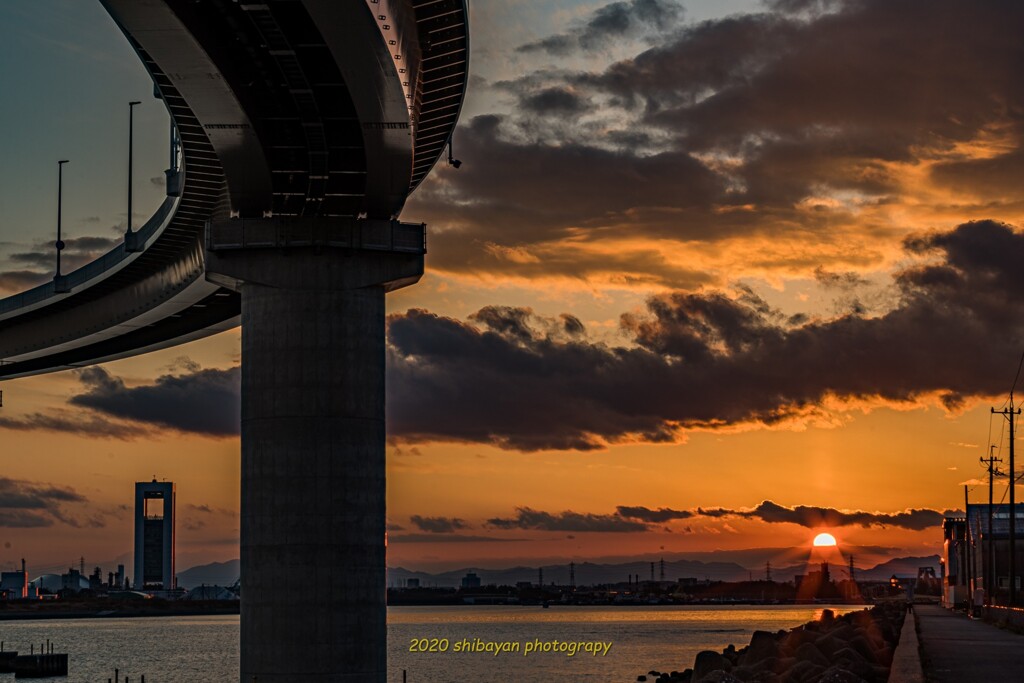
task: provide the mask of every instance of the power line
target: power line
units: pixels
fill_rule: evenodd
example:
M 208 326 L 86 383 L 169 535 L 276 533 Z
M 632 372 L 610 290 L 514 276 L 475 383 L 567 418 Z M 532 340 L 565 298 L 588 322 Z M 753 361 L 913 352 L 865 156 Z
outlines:
M 1021 358 L 1018 367 L 1013 384 L 1010 391 L 1010 401 L 1012 398 L 1016 385 L 1021 373 L 1022 367 L 1024 367 L 1024 352 L 1022 352 Z

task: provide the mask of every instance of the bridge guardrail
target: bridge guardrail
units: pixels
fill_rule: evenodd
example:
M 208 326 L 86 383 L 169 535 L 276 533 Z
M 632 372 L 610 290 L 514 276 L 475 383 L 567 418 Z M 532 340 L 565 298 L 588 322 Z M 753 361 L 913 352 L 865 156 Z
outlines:
M 116 247 L 94 260 L 63 276 L 61 285 L 71 291 L 99 276 L 125 259 L 131 254 L 125 251 L 123 244 L 118 244 Z M 20 293 L 0 299 L 0 315 L 38 303 L 56 294 L 54 283 L 50 281 Z M 168 197 L 145 224 L 136 231 L 136 238 L 140 244 L 146 243 L 153 234 L 169 217 L 175 204 L 174 199 Z

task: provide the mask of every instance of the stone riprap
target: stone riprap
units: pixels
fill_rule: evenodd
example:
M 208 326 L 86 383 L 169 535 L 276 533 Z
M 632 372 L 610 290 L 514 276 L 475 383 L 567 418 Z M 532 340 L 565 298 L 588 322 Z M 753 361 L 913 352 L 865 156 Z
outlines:
M 656 683 L 884 683 L 888 678 L 894 650 L 898 642 L 905 609 L 902 605 L 886 604 L 836 617 L 831 610 L 824 610 L 821 619 L 787 631 L 781 630 L 777 632 L 755 631 L 749 644 L 740 650 L 731 645 L 721 652 L 703 651 L 696 656 L 692 669 L 667 673 L 655 671 L 637 677 L 637 681 Z

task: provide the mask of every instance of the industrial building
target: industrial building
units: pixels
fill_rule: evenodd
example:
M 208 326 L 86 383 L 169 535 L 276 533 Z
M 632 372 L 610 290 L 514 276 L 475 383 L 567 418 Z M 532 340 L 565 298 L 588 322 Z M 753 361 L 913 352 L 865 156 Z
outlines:
M 150 482 L 136 482 L 134 569 L 134 581 L 133 586 L 135 590 L 172 590 L 176 588 L 175 567 L 175 492 L 173 482 L 158 482 L 155 478 Z
M 985 601 L 990 604 L 1007 605 L 1009 600 L 1010 572 L 1010 505 L 1000 504 L 991 506 L 991 533 L 989 525 L 989 504 L 968 504 L 966 516 L 946 517 L 943 526 L 944 543 L 942 559 L 943 604 L 950 607 L 968 604 L 975 589 L 984 588 L 986 592 Z M 1015 504 L 1015 565 L 1017 602 L 1024 600 L 1021 594 L 1021 575 L 1024 571 L 1024 504 Z
M 25 599 L 29 597 L 29 581 L 24 559 L 21 560 L 21 571 L 5 572 L 0 573 L 0 596 L 7 600 Z

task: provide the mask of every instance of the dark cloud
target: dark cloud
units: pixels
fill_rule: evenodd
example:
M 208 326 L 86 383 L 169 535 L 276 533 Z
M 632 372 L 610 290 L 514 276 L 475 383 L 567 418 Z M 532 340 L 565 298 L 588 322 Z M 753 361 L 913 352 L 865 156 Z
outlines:
M 56 508 L 49 512 L 55 519 L 68 526 L 75 528 L 106 528 L 106 522 L 102 514 L 98 513 L 89 514 L 83 517 L 64 513 L 60 509 Z
M 834 508 L 807 506 L 786 507 L 766 500 L 751 510 L 736 510 L 719 508 L 711 509 L 697 509 L 696 514 L 709 517 L 736 517 L 759 520 L 769 523 L 792 523 L 809 528 L 842 526 L 881 527 L 893 526 L 918 531 L 929 529 L 941 525 L 945 516 L 944 512 L 928 509 L 911 509 L 896 513 L 886 513 L 859 511 L 841 511 Z
M 237 436 L 240 426 L 240 368 L 204 370 L 187 358 L 178 358 L 172 366 L 180 373 L 161 375 L 153 383 L 130 387 L 98 365 L 75 371 L 86 390 L 71 397 L 67 403 L 84 411 L 65 410 L 58 413 L 34 413 L 18 417 L 0 417 L 0 428 L 24 431 L 32 430 L 65 432 L 92 437 L 130 439 L 153 435 L 155 431 L 167 429 L 216 437 Z
M 834 508 L 801 505 L 793 507 L 786 507 L 767 500 L 750 509 L 700 508 L 681 510 L 664 507 L 654 509 L 642 506 L 618 506 L 614 514 L 579 513 L 571 511 L 552 513 L 525 507 L 516 508 L 516 515 L 508 518 L 492 518 L 486 522 L 488 527 L 504 530 L 515 529 L 566 532 L 617 532 L 674 531 L 663 524 L 676 520 L 704 518 L 739 518 L 757 520 L 767 523 L 792 523 L 809 528 L 849 526 L 874 527 L 891 526 L 917 531 L 927 530 L 941 524 L 946 512 L 928 509 L 910 509 L 894 513 L 838 510 Z M 694 533 L 692 527 L 685 527 L 682 533 Z
M 848 290 L 870 284 L 867 280 L 858 274 L 853 272 L 845 272 L 843 273 L 831 272 L 820 266 L 814 270 L 815 280 L 822 286 L 826 288 Z
M 611 42 L 637 36 L 653 30 L 665 30 L 682 18 L 683 6 L 671 0 L 627 0 L 608 4 L 597 9 L 580 29 L 567 33 L 554 35 L 519 47 L 518 52 L 544 52 L 557 56 L 566 56 L 579 49 L 591 51 L 605 48 Z
M 92 261 L 121 243 L 122 238 L 113 238 L 90 236 L 64 239 L 65 247 L 61 254 L 62 270 L 66 273 L 80 266 Z M 7 257 L 13 262 L 51 272 L 55 266 L 56 252 L 52 242 L 36 242 L 29 251 L 12 253 Z
M 695 513 L 688 510 L 676 510 L 664 507 L 655 509 L 651 509 L 643 506 L 618 506 L 616 509 L 618 515 L 625 518 L 651 523 L 662 523 L 674 520 L 692 518 Z
M 53 519 L 38 513 L 22 510 L 0 510 L 0 528 L 35 528 L 53 526 Z
M 583 336 L 586 332 L 584 324 L 573 315 L 564 313 L 559 316 L 563 324 L 566 334 L 573 337 Z
M 507 114 L 476 117 L 458 129 L 459 155 L 473 173 L 439 170 L 411 197 L 410 210 L 449 229 L 435 236 L 435 268 L 456 272 L 592 278 L 612 270 L 587 261 L 588 252 L 564 246 L 562 259 L 552 243 L 638 236 L 662 239 L 718 241 L 741 235 L 787 236 L 811 247 L 834 244 L 839 227 L 852 230 L 860 211 L 918 199 L 902 165 L 916 166 L 942 188 L 975 193 L 956 204 L 977 214 L 988 207 L 1013 206 L 1017 216 L 1024 157 L 1020 143 L 1024 136 L 1024 86 L 1017 69 L 1024 56 L 1017 28 L 1024 24 L 1024 5 L 1009 2 L 945 3 L 925 8 L 909 0 L 780 0 L 768 6 L 775 11 L 726 17 L 657 33 L 657 45 L 595 72 L 539 70 L 499 86 L 517 95 L 519 108 Z M 681 287 L 687 276 L 649 255 L 622 253 L 615 266 L 627 274 L 648 273 L 640 282 Z M 588 21 L 608 31 L 622 31 L 621 15 L 638 16 L 639 2 L 610 4 Z M 576 34 L 566 33 L 521 49 L 562 53 L 580 48 Z M 846 252 L 831 257 L 835 262 L 879 264 L 878 254 Z M 576 112 L 587 106 L 603 113 L 598 120 L 582 124 L 557 112 Z M 861 226 L 875 234 L 905 234 L 906 225 Z M 452 216 L 453 202 L 466 209 Z
M 76 518 L 65 513 L 60 506 L 70 503 L 83 503 L 87 500 L 74 489 L 47 484 L 0 477 L 0 528 L 28 528 L 52 526 L 55 520 L 75 527 L 86 526 L 103 526 L 102 518 L 98 515 L 88 518 L 84 524 Z
M 1015 69 L 1024 54 L 1016 29 L 1024 19 L 1024 7 L 1014 3 L 947 3 L 923 9 L 911 0 L 860 0 L 832 4 L 830 13 L 812 12 L 812 19 L 771 13 L 730 17 L 690 27 L 667 42 L 595 75 L 581 75 L 578 80 L 642 108 L 644 121 L 673 133 L 685 148 L 693 150 L 730 150 L 746 160 L 740 171 L 747 198 L 756 201 L 796 201 L 811 192 L 814 183 L 879 195 L 896 190 L 895 178 L 885 177 L 878 162 L 920 160 L 974 139 L 987 128 L 1010 125 L 1017 136 L 1021 126 L 1013 112 L 1021 107 L 1024 91 Z M 782 3 L 786 10 L 803 11 L 819 4 L 799 1 Z
M 560 513 L 550 513 L 536 510 L 526 507 L 518 507 L 516 511 L 516 516 L 511 518 L 493 518 L 486 521 L 489 526 L 499 529 L 521 529 L 570 532 L 642 532 L 648 530 L 648 524 L 626 519 L 616 514 L 607 515 L 567 511 Z
M 87 408 L 109 416 L 142 424 L 217 437 L 235 436 L 240 432 L 240 368 L 195 370 L 176 375 L 161 375 L 152 384 L 130 387 L 98 365 L 78 371 L 78 378 L 88 390 L 69 399 L 72 405 Z
M 493 542 L 520 541 L 527 539 L 497 537 L 454 534 L 443 534 L 425 533 L 423 534 L 401 534 L 388 537 L 388 543 L 460 543 Z
M 843 0 L 769 0 L 766 4 L 773 9 L 783 12 L 792 13 L 805 13 L 818 14 L 840 8 L 843 4 Z
M 500 221 L 494 228 L 516 228 L 524 241 L 560 233 L 556 230 L 582 225 L 600 227 L 615 219 L 625 219 L 627 213 L 646 206 L 654 213 L 661 207 L 707 207 L 725 191 L 725 184 L 721 177 L 687 152 L 672 150 L 646 155 L 610 150 L 576 141 L 564 141 L 557 145 L 544 142 L 523 142 L 512 140 L 508 117 L 488 115 L 475 117 L 460 130 L 457 144 L 459 157 L 475 169 L 473 173 L 445 173 L 444 178 L 452 186 L 435 188 L 436 192 L 454 191 L 469 201 L 476 221 L 491 220 Z M 424 204 L 441 198 L 430 191 Z M 501 212 L 513 212 L 503 218 Z
M 410 210 L 430 223 L 447 227 L 432 235 L 432 268 L 440 271 L 535 278 L 556 274 L 580 280 L 595 278 L 611 279 L 625 286 L 652 285 L 685 288 L 701 286 L 712 279 L 706 272 L 684 265 L 654 244 L 635 244 L 629 249 L 582 250 L 562 244 L 561 239 L 621 238 L 628 231 L 678 238 L 718 238 L 739 233 L 752 225 L 751 217 L 740 212 L 718 215 L 713 206 L 726 190 L 724 179 L 689 154 L 671 150 L 648 154 L 601 148 L 570 140 L 560 144 L 516 141 L 505 135 L 506 119 L 499 116 L 475 117 L 458 135 L 458 155 L 474 173 L 458 173 L 443 168 L 412 196 Z M 468 209 L 453 216 L 451 209 L 454 198 Z
M 230 517 L 238 517 L 238 512 L 234 510 L 223 508 L 213 507 L 207 504 L 200 504 L 198 505 L 190 503 L 184 507 L 193 512 L 202 515 L 218 515 Z
M 527 309 L 487 307 L 465 322 L 415 309 L 389 318 L 389 429 L 394 440 L 483 442 L 518 450 L 565 449 L 589 450 L 624 441 L 676 442 L 688 428 L 717 429 L 743 424 L 769 425 L 821 417 L 825 398 L 914 402 L 938 394 L 949 409 L 957 409 L 966 398 L 995 395 L 1009 390 L 1008 370 L 1019 356 L 1024 334 L 1024 303 L 1014 294 L 1024 288 L 1024 236 L 1007 225 L 984 220 L 907 240 L 908 253 L 920 260 L 895 276 L 898 304 L 876 318 L 850 314 L 827 320 L 811 319 L 796 326 L 746 292 L 733 299 L 721 293 L 672 293 L 649 299 L 646 313 L 623 315 L 621 327 L 630 345 L 615 348 L 581 335 L 560 338 L 549 333 L 559 322 L 540 318 Z
M 23 251 L 6 254 L 6 258 L 19 267 L 15 269 L 0 272 L 0 291 L 13 293 L 23 291 L 45 283 L 52 280 L 55 270 L 56 252 L 52 242 L 39 241 L 32 245 L 28 251 Z M 65 239 L 66 248 L 62 252 L 62 270 L 65 274 L 94 260 L 119 244 L 121 240 L 102 237 L 86 236 Z M 100 219 L 92 217 L 83 220 L 90 222 Z
M 590 105 L 587 99 L 580 96 L 566 88 L 554 87 L 545 89 L 522 98 L 520 105 L 524 110 L 540 115 L 564 116 L 581 114 L 588 110 Z
M 53 273 L 44 273 L 28 270 L 12 270 L 10 271 L 0 272 L 0 290 L 13 293 L 29 289 L 44 283 L 52 279 Z
M 422 531 L 430 533 L 450 533 L 469 528 L 465 521 L 459 518 L 437 517 L 425 517 L 418 515 L 414 515 L 409 518 L 411 522 Z
M 88 437 L 130 440 L 151 435 L 152 430 L 144 425 L 119 421 L 112 421 L 94 414 L 73 414 L 64 409 L 64 411 L 45 413 L 32 413 L 17 417 L 0 416 L 0 428 L 19 431 L 37 431 L 64 432 Z
M 10 508 L 33 509 L 49 508 L 53 503 L 76 502 L 84 502 L 85 498 L 70 488 L 16 480 L 0 476 L 0 509 Z
M 883 311 L 892 309 L 898 302 L 893 300 L 890 292 L 874 288 L 869 280 L 854 272 L 831 272 L 820 266 L 813 271 L 816 282 L 826 291 L 836 296 L 832 303 L 833 313 L 837 315 L 849 314 L 862 315 L 872 311 Z

